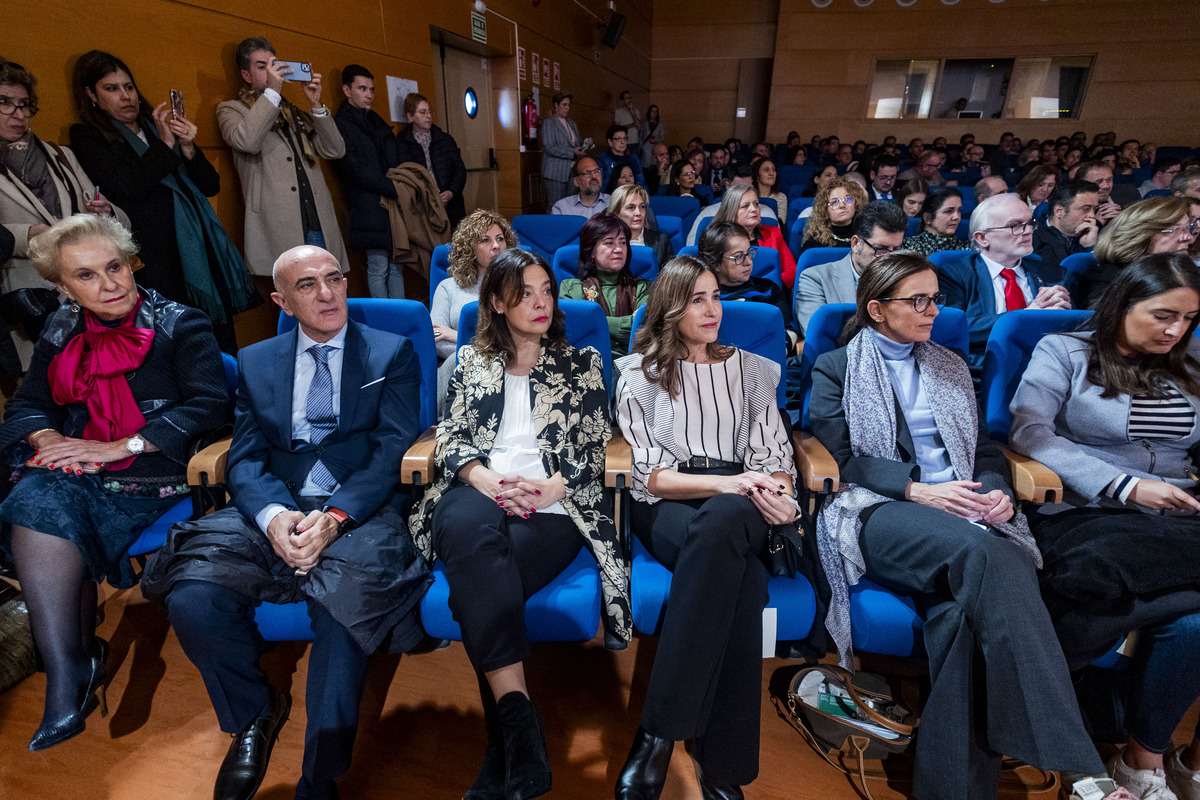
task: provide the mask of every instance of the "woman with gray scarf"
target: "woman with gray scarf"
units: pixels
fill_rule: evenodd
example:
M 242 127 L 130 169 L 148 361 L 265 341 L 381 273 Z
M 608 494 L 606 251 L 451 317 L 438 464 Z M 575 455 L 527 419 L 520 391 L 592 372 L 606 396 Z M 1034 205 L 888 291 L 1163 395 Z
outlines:
M 863 576 L 913 598 L 925 612 L 924 639 L 933 685 L 923 711 L 914 775 L 914 795 L 922 800 L 996 798 L 1002 753 L 1038 766 L 1106 779 L 1102 763 L 1083 726 L 1064 657 L 1039 592 L 1037 573 L 1042 561 L 1023 515 L 1014 512 L 1005 459 L 980 424 L 970 376 L 963 357 L 929 341 L 941 296 L 934 267 L 919 255 L 902 251 L 878 258 L 859 278 L 856 314 L 843 334 L 844 348 L 820 356 L 814 368 L 810 416 L 813 432 L 840 465 L 841 488 L 817 519 L 818 547 L 833 595 L 826 623 L 845 667 L 853 667 L 848 588 Z

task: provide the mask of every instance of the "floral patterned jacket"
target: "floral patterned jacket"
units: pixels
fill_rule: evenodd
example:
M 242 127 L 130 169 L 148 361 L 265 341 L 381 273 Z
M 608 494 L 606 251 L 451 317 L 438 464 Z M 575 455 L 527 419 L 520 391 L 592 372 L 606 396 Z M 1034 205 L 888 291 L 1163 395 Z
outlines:
M 594 348 L 549 348 L 544 345 L 529 375 L 533 418 L 543 464 L 548 475 L 561 473 L 567 491 L 562 505 L 583 536 L 600 569 L 606 629 L 624 642 L 632 633 L 628 580 L 602 483 L 606 446 L 612 434 L 608 395 L 603 378 L 601 358 Z M 435 506 L 444 493 L 456 483 L 459 470 L 474 459 L 486 464 L 497 434 L 504 405 L 504 360 L 498 357 L 484 357 L 469 344 L 459 350 L 459 364 L 451 378 L 447 399 L 449 410 L 436 432 L 436 478 L 410 516 L 409 529 L 425 557 L 432 559 L 432 517 Z

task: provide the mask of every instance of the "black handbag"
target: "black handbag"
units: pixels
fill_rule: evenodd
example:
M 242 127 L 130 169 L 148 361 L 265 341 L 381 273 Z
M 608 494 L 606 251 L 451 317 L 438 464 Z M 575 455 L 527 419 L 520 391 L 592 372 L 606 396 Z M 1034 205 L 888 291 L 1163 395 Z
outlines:
M 27 336 L 32 342 L 39 338 L 46 319 L 60 307 L 59 295 L 57 291 L 44 288 L 21 288 L 0 295 L 0 315 L 8 325 L 21 324 L 24 328 Z

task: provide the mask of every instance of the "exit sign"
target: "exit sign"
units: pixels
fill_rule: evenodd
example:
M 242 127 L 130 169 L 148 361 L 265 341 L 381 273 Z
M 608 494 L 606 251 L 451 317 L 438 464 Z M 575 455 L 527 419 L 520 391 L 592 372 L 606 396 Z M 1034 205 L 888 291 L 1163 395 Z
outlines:
M 487 27 L 486 18 L 479 13 L 471 12 L 471 21 L 472 37 L 476 42 L 487 43 Z

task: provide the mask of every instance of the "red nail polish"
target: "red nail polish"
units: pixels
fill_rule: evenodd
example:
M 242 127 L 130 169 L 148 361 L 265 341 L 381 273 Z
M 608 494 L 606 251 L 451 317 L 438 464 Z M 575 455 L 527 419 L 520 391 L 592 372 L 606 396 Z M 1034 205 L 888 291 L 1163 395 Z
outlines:
M 40 459 L 33 462 L 37 465 L 41 465 L 41 461 Z
M 505 481 L 502 479 L 498 481 L 500 485 L 504 485 Z
M 71 470 L 70 469 L 69 467 L 64 467 L 63 470 L 64 472 L 69 474 Z
M 531 514 L 527 513 L 523 515 L 525 519 L 529 519 Z
M 502 496 L 500 495 L 496 495 L 495 498 L 498 502 L 499 501 L 502 499 Z
M 75 470 L 75 471 L 77 475 L 83 475 L 82 470 L 79 469 Z
M 539 490 L 535 489 L 535 493 L 538 495 L 540 495 L 543 493 Z
M 499 507 L 503 508 L 504 506 L 503 502 L 499 502 L 497 503 L 498 507 Z

